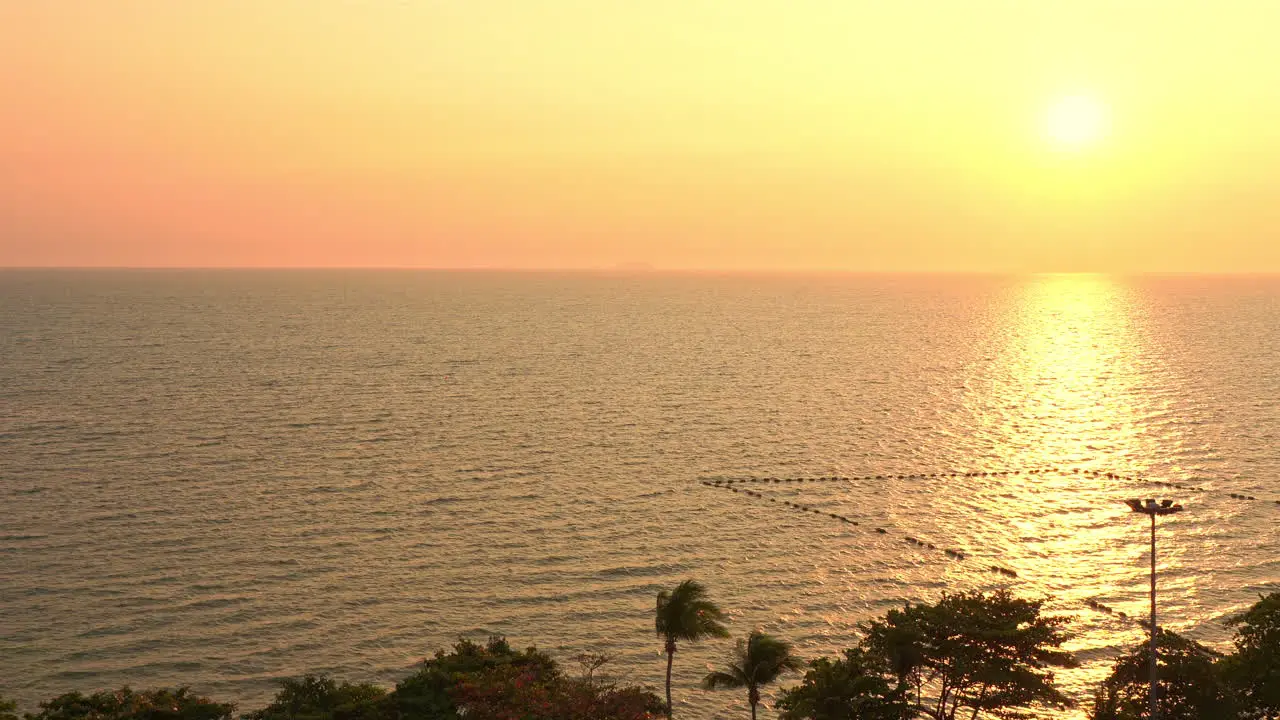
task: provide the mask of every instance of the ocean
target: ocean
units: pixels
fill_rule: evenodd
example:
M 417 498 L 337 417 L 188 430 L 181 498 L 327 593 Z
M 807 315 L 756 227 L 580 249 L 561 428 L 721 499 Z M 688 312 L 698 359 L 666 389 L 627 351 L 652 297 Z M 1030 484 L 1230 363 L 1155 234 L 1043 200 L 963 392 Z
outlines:
M 505 634 L 515 646 L 538 645 L 566 663 L 579 651 L 611 652 L 613 678 L 660 687 L 665 666 L 652 621 L 655 593 L 692 576 L 729 612 L 735 636 L 760 628 L 789 640 L 809 659 L 855 644 L 860 623 L 906 601 L 934 601 L 945 591 L 1007 587 L 1069 617 L 1082 667 L 1059 675 L 1060 684 L 1084 703 L 1116 654 L 1141 641 L 1148 598 L 1148 524 L 1122 503 L 1128 497 L 1170 497 L 1187 511 L 1159 522 L 1160 624 L 1225 650 L 1231 634 L 1221 621 L 1280 584 L 1280 277 L 948 276 L 266 270 L 0 270 L 0 691 L 27 709 L 62 691 L 185 684 L 249 711 L 266 703 L 278 678 L 316 672 L 391 685 L 424 657 L 460 638 Z M 719 640 L 679 648 L 674 675 L 677 716 L 696 720 L 745 716 L 745 693 L 699 691 L 697 682 L 733 645 Z

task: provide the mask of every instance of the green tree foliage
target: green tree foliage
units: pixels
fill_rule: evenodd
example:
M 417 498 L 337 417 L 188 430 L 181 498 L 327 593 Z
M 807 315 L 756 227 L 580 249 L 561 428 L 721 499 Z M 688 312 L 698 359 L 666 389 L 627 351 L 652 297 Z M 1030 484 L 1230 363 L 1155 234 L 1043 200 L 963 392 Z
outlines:
M 463 639 L 447 654 L 439 650 L 434 657 L 424 661 L 414 673 L 400 682 L 387 699 L 388 706 L 395 717 L 416 720 L 455 720 L 459 717 L 454 698 L 455 689 L 464 683 L 484 674 L 511 668 L 518 671 L 531 670 L 541 674 L 554 672 L 555 664 L 551 658 L 533 648 L 522 651 L 514 651 L 504 638 L 492 637 L 485 646 Z
M 281 688 L 272 703 L 267 707 L 244 716 L 246 720 L 375 720 L 386 714 L 386 689 L 370 684 L 352 684 L 344 682 L 340 684 L 329 677 L 308 675 L 300 679 L 287 679 L 280 682 Z
M 229 720 L 236 707 L 232 704 L 217 703 L 205 697 L 194 695 L 187 688 L 134 691 L 127 686 L 114 692 L 105 691 L 86 696 L 78 692 L 68 693 L 41 703 L 39 712 L 26 715 L 27 720 Z
M 739 640 L 726 670 L 712 672 L 704 678 L 703 685 L 706 689 L 747 687 L 752 720 L 756 719 L 756 709 L 760 699 L 759 688 L 770 683 L 786 672 L 801 670 L 801 661 L 793 653 L 789 643 L 758 631 L 751 632 L 746 641 Z
M 664 640 L 664 650 L 667 656 L 666 677 L 666 714 L 669 719 L 672 713 L 671 682 L 672 667 L 678 641 L 696 642 L 707 637 L 728 637 L 729 633 L 724 624 L 724 614 L 718 606 L 707 598 L 706 587 L 694 580 L 684 580 L 672 591 L 658 592 L 655 616 L 655 627 L 657 635 Z
M 866 624 L 864 647 L 905 684 L 914 685 L 919 713 L 936 720 L 953 720 L 962 708 L 971 709 L 971 719 L 1031 706 L 1066 707 L 1073 703 L 1055 687 L 1052 668 L 1074 667 L 1078 664 L 1073 655 L 1060 649 L 1069 636 L 1063 628 L 1067 619 L 1041 616 L 1043 601 L 1019 599 L 1003 590 L 988 594 L 980 592 L 947 594 L 935 605 L 910 605 L 888 612 L 883 619 Z M 921 702 L 926 692 L 937 700 Z
M 662 703 L 654 694 L 634 686 L 620 686 L 595 680 L 592 674 L 601 662 L 586 662 L 583 666 L 591 669 L 580 678 L 567 678 L 549 656 L 532 648 L 522 651 L 513 650 L 505 639 L 494 637 L 483 646 L 463 639 L 447 654 L 442 651 L 422 663 L 416 672 L 402 681 L 380 706 L 388 720 L 591 720 L 647 720 L 662 711 Z M 369 716 L 359 716 L 354 720 L 370 720 Z
M 1159 665 L 1158 711 L 1160 720 L 1232 720 L 1238 717 L 1219 662 L 1221 656 L 1210 649 L 1167 630 L 1160 630 L 1157 637 Z M 1090 720 L 1137 720 L 1149 718 L 1149 690 L 1150 646 L 1145 642 L 1117 661 L 1111 674 L 1096 691 L 1094 709 Z
M 1242 707 L 1241 715 L 1252 720 L 1280 718 L 1280 591 L 1262 598 L 1247 611 L 1228 619 L 1227 624 L 1236 627 L 1235 652 L 1225 663 L 1225 669 L 1231 686 Z
M 509 665 L 492 669 L 463 681 L 456 689 L 453 696 L 462 716 L 469 720 L 648 720 L 661 714 L 665 706 L 656 695 L 636 687 L 619 687 L 582 678 L 567 678 L 556 669 L 535 665 L 519 667 Z
M 18 717 L 16 713 L 16 705 L 13 701 L 5 699 L 3 695 L 0 695 L 0 720 L 18 720 Z
M 834 660 L 823 658 L 812 661 L 801 685 L 784 691 L 778 705 L 781 720 L 899 720 L 908 716 L 909 708 L 902 683 L 896 683 L 890 668 L 860 648 L 846 650 L 843 658 Z

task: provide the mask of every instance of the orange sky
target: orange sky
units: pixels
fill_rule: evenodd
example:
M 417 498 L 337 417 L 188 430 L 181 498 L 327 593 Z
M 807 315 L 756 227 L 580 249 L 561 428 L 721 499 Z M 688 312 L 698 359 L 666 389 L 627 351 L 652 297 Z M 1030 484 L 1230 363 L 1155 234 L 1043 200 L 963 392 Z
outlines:
M 900 0 L 269 0 L 0 0 L 0 265 L 598 267 L 643 260 L 661 268 L 976 271 L 1021 270 L 1280 271 L 1280 4 L 1271 0 Z M 1043 109 L 1066 94 L 1086 94 L 1108 108 L 1109 130 L 1098 142 L 1068 153 L 1044 139 Z

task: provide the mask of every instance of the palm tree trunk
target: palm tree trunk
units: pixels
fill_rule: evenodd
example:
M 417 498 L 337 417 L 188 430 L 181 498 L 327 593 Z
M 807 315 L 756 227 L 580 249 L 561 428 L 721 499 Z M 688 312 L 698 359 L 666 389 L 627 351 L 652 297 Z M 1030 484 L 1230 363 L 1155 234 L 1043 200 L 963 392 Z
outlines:
M 674 653 L 676 649 L 674 642 L 668 641 L 666 648 L 668 657 L 666 671 L 666 716 L 668 720 L 671 720 L 672 716 L 671 679 Z
M 756 720 L 756 708 L 759 701 L 759 693 L 757 688 L 749 686 L 749 703 L 751 711 L 751 720 Z
M 756 720 L 756 706 L 755 702 L 750 704 L 751 714 L 751 720 Z

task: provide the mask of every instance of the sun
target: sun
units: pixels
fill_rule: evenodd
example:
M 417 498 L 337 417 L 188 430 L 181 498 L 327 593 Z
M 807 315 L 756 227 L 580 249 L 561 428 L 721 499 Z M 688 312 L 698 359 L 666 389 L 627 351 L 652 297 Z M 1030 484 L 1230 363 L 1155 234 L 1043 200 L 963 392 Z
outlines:
M 1078 151 L 1096 144 L 1106 135 L 1109 117 L 1106 106 L 1096 98 L 1086 95 L 1070 95 L 1057 98 L 1046 109 L 1043 120 L 1044 133 L 1049 142 L 1057 149 L 1071 151 Z

